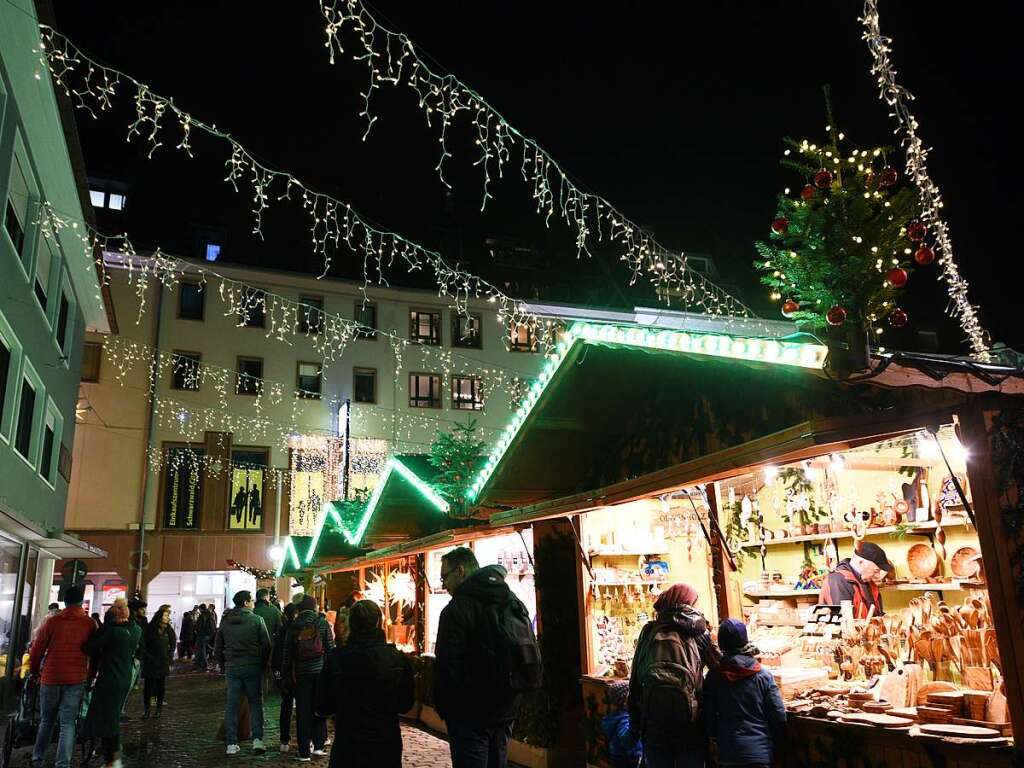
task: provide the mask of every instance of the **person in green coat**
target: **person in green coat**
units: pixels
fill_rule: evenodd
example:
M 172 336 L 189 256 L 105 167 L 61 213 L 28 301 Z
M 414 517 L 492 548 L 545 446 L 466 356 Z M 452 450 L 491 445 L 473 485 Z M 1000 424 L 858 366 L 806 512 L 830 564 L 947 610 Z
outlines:
M 139 652 L 142 629 L 137 623 L 131 622 L 127 602 L 123 599 L 118 599 L 107 614 L 104 626 L 87 641 L 83 650 L 93 658 L 93 667 L 97 672 L 85 724 L 86 733 L 101 739 L 106 767 L 121 768 L 120 751 L 120 713 L 132 685 L 134 660 Z

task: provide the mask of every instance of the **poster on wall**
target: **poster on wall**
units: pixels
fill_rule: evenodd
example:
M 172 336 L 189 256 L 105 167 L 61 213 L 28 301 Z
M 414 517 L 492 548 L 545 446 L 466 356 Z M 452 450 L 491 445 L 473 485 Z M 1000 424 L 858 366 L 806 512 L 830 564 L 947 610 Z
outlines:
M 295 536 L 313 536 L 323 503 L 324 493 L 324 473 L 320 471 L 292 471 L 291 476 L 290 511 L 289 516 L 289 534 Z
M 264 499 L 266 486 L 266 471 L 267 455 L 265 451 L 233 450 L 232 455 L 232 470 L 231 489 L 229 497 L 228 528 L 232 530 L 263 530 Z
M 199 528 L 200 510 L 204 472 L 202 467 L 205 450 L 201 448 L 175 447 L 166 449 L 164 472 L 163 522 L 165 528 L 188 529 L 195 529 Z

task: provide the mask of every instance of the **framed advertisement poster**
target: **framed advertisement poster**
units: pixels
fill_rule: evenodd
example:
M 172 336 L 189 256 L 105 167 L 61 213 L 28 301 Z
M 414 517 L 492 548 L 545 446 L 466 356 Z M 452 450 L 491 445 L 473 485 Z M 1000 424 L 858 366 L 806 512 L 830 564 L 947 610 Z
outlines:
M 203 483 L 205 474 L 203 464 L 205 448 L 179 447 L 168 447 L 165 452 L 163 499 L 163 527 L 173 529 L 199 529 Z
M 266 449 L 234 449 L 232 453 L 231 480 L 230 493 L 228 499 L 228 530 L 262 531 L 264 524 L 265 495 L 267 478 L 268 453 Z

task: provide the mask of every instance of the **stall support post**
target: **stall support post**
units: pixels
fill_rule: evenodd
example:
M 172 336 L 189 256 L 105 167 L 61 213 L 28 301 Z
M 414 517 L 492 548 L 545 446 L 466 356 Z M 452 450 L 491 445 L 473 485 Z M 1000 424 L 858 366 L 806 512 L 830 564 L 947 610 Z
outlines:
M 958 414 L 965 446 L 969 451 L 967 470 L 973 498 L 979 541 L 983 557 L 990 599 L 1005 681 L 1008 707 L 1015 737 L 1019 741 L 1024 739 L 1024 608 L 1019 601 L 1012 557 L 1019 554 L 1020 543 L 1008 534 L 1003 525 L 1000 492 L 993 462 L 991 439 L 994 419 L 1000 415 L 1000 411 L 977 406 Z
M 713 516 L 717 523 L 710 526 L 712 571 L 712 575 L 719 621 L 728 618 L 737 618 L 742 620 L 742 606 L 737 599 L 735 592 L 731 587 L 731 577 L 736 571 L 725 552 L 726 543 L 722 535 L 722 507 L 718 483 L 711 483 L 707 485 L 705 493 L 709 511 L 709 516 Z

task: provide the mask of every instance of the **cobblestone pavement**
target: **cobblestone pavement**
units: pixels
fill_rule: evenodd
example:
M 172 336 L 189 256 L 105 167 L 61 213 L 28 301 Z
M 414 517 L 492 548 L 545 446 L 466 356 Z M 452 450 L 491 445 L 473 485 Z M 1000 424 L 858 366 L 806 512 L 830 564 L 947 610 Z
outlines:
M 225 698 L 225 679 L 221 675 L 173 674 L 167 683 L 167 699 L 161 719 L 141 721 L 141 691 L 132 692 L 128 712 L 132 720 L 122 725 L 123 756 L 125 768 L 248 768 L 295 764 L 326 768 L 329 758 L 323 757 L 306 764 L 296 763 L 294 747 L 294 719 L 292 725 L 292 751 L 285 754 L 278 753 L 280 697 L 274 692 L 265 704 L 265 742 L 268 747 L 268 754 L 256 757 L 252 752 L 251 742 L 242 742 L 240 754 L 229 758 L 225 754 L 225 744 L 215 738 L 223 718 Z M 451 764 L 446 741 L 412 725 L 403 723 L 404 768 L 450 768 Z M 16 751 L 10 764 L 14 768 L 29 768 L 30 748 Z M 89 762 L 93 768 L 104 764 L 98 755 Z M 79 768 L 80 748 L 76 752 L 75 768 Z M 52 747 L 46 765 L 53 766 Z

